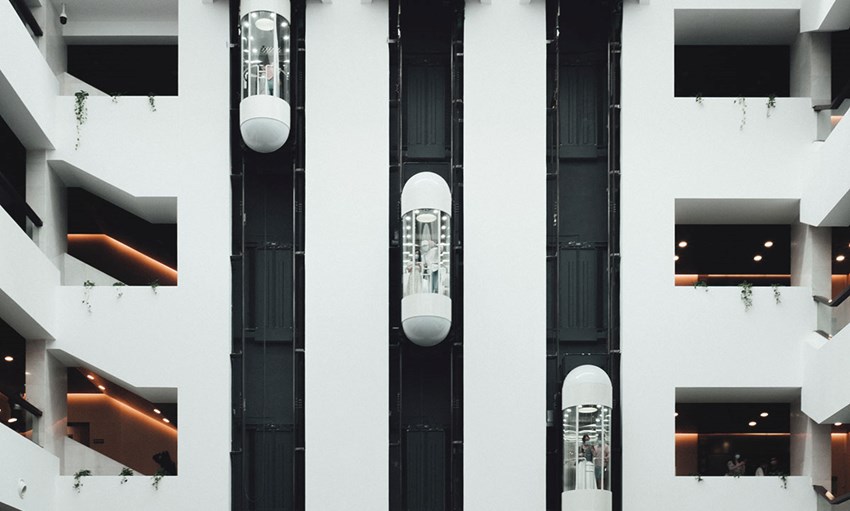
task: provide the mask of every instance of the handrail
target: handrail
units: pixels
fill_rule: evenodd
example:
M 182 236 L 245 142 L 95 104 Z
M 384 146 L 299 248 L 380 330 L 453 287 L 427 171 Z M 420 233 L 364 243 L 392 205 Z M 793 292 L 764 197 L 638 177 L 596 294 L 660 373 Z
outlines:
M 842 304 L 850 295 L 850 287 L 847 287 L 839 294 L 837 298 L 833 299 L 829 299 L 825 297 L 817 295 L 812 296 L 815 302 L 821 303 L 830 307 L 836 307 Z
M 41 28 L 24 0 L 10 0 L 12 5 L 22 22 L 29 26 L 34 35 L 37 37 L 43 36 L 43 32 Z
M 8 388 L 0 388 L 0 394 L 5 395 L 11 405 L 17 405 L 31 414 L 37 417 L 42 417 L 43 413 L 40 409 L 36 407 L 19 394 L 15 392 L 10 392 Z
M 850 493 L 847 493 L 838 497 L 834 497 L 830 498 L 831 494 L 828 490 L 822 486 L 818 485 L 812 485 L 815 492 L 829 502 L 830 505 L 837 505 L 850 500 Z
M 20 195 L 14 187 L 2 173 L 0 173 L 0 188 L 3 188 L 11 198 L 13 203 L 12 206 L 16 209 L 23 209 L 25 216 L 31 220 L 35 226 L 42 227 L 43 223 L 39 216 L 32 209 Z
M 833 110 L 838 109 L 843 102 L 850 96 L 850 80 L 841 91 L 835 98 L 831 104 L 825 104 L 812 106 L 815 112 L 819 112 L 825 110 Z

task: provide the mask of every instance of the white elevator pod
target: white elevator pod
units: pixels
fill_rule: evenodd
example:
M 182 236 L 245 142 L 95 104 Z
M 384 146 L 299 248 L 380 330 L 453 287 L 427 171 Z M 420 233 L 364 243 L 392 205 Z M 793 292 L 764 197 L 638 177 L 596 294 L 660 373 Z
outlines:
M 240 7 L 241 96 L 240 109 L 240 131 L 247 146 L 257 152 L 269 153 L 281 148 L 288 138 L 291 124 L 290 97 L 291 55 L 290 4 L 289 0 L 242 0 Z
M 434 172 L 422 172 L 411 177 L 404 186 L 401 196 L 402 226 L 402 276 L 403 294 L 401 311 L 403 330 L 408 339 L 420 346 L 434 346 L 446 338 L 451 327 L 450 261 L 451 235 L 451 192 L 445 181 Z

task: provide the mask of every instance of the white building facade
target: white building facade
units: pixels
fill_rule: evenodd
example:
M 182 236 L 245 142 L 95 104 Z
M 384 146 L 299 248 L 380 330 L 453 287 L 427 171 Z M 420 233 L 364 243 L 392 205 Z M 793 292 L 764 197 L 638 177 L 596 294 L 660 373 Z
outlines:
M 834 101 L 830 36 L 850 28 L 850 10 L 843 0 L 626 0 L 622 6 L 619 155 L 619 332 L 615 451 L 614 510 L 632 511 L 664 509 L 814 511 L 830 505 L 812 485 L 832 490 L 836 468 L 845 466 L 832 451 L 847 435 L 832 424 L 850 421 L 849 333 L 841 329 L 843 310 L 813 300 L 813 296 L 835 297 L 831 228 L 850 226 L 850 178 L 845 170 L 850 150 L 850 126 L 840 121 L 841 109 L 812 109 Z M 0 319 L 25 340 L 25 399 L 42 413 L 27 435 L 0 426 L 0 509 L 25 511 L 242 509 L 234 505 L 232 367 L 233 238 L 231 9 L 225 0 L 161 0 L 146 2 L 67 1 L 67 24 L 58 24 L 61 2 L 25 2 L 45 34 L 36 37 L 8 2 L 0 2 L 0 115 L 26 151 L 26 201 L 43 225 L 21 229 L 11 215 L 0 210 Z M 303 130 L 304 183 L 303 310 L 303 482 L 294 485 L 305 510 L 391 510 L 390 335 L 394 270 L 387 237 L 396 216 L 390 201 L 391 95 L 390 5 L 384 0 L 308 1 L 304 7 Z M 547 468 L 547 431 L 561 423 L 547 416 L 547 238 L 547 83 L 547 4 L 541 0 L 467 1 L 463 12 L 462 316 L 451 319 L 462 340 L 462 465 L 455 510 L 547 510 L 547 481 L 562 475 Z M 173 405 L 179 410 L 179 430 L 172 428 L 180 471 L 153 486 L 152 472 L 120 480 L 121 463 L 69 440 L 70 369 L 84 368 L 147 403 Z M 677 433 L 678 405 L 780 403 L 789 409 L 786 453 L 782 455 L 788 477 L 712 477 L 693 460 L 694 476 L 676 470 L 685 445 Z M 177 285 L 113 285 L 117 278 L 69 255 L 69 193 L 79 188 L 155 225 L 176 225 Z M 788 283 L 776 289 L 756 278 L 751 307 L 742 306 L 740 286 L 683 284 L 674 260 L 677 225 L 785 225 L 790 233 Z M 788 95 L 745 96 L 676 95 L 677 46 L 787 46 Z M 108 45 L 177 44 L 177 95 L 111 95 L 67 73 L 67 47 Z M 74 118 L 77 92 L 87 91 L 85 123 Z M 92 470 L 76 489 L 75 472 Z

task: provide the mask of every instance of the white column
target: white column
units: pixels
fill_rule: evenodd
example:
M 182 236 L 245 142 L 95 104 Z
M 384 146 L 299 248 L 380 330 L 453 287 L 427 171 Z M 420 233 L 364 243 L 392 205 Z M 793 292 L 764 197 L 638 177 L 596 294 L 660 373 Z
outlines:
M 829 227 L 819 228 L 800 223 L 791 225 L 791 286 L 811 286 L 813 294 L 831 298 L 831 231 Z
M 308 3 L 306 15 L 306 163 L 305 330 L 306 508 L 314 510 L 353 509 L 378 511 L 388 509 L 388 374 L 389 64 L 387 3 L 364 4 L 357 0 L 337 0 L 332 3 Z
M 525 6 L 516 0 L 493 0 L 492 5 L 467 1 L 464 34 L 464 333 L 464 509 L 471 511 L 504 509 L 541 510 L 545 508 L 546 358 L 545 354 L 546 322 L 546 161 L 546 83 L 545 2 L 537 1 Z
M 26 390 L 27 400 L 42 411 L 43 415 L 38 421 L 37 433 L 38 437 L 38 443 L 49 452 L 62 460 L 64 456 L 64 440 L 66 436 L 67 414 L 67 370 L 65 366 L 48 353 L 46 347 L 47 341 L 41 340 L 26 340 Z
M 800 398 L 791 404 L 790 435 L 791 433 L 790 476 L 811 476 L 813 485 L 821 485 L 827 489 L 831 489 L 831 469 L 832 465 L 831 448 L 831 424 L 820 425 L 813 421 L 800 410 Z

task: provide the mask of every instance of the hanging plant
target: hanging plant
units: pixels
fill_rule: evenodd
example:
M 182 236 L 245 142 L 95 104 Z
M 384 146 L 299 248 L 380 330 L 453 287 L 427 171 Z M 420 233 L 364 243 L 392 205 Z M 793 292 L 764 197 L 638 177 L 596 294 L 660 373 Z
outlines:
M 127 467 L 123 467 L 119 475 L 121 476 L 120 484 L 125 484 L 128 480 L 128 476 L 133 476 L 135 472 L 131 469 Z
M 75 98 L 75 105 L 74 110 L 76 122 L 76 137 L 75 150 L 79 148 L 80 143 L 81 129 L 82 125 L 87 121 L 87 105 L 86 101 L 89 93 L 83 90 L 80 90 L 74 94 Z
M 771 117 L 771 111 L 776 108 L 776 95 L 771 93 L 768 97 L 767 104 L 766 102 L 767 110 L 767 117 Z
M 120 299 L 123 295 L 123 289 L 126 285 L 122 282 L 118 281 L 114 283 L 113 282 L 113 287 L 116 289 L 117 293 L 117 298 L 119 298 Z
M 740 96 L 734 100 L 734 103 L 740 105 L 742 114 L 741 122 L 739 128 L 741 130 L 743 130 L 746 123 L 746 114 L 747 110 L 746 97 Z
M 778 284 L 773 284 L 772 287 L 774 298 L 777 305 L 781 303 L 781 292 Z
M 158 279 L 151 281 L 150 284 L 151 288 L 155 295 L 156 293 L 157 295 L 157 288 L 158 288 L 160 284 L 159 285 Z
M 158 487 L 161 481 L 166 474 L 165 470 L 161 468 L 160 467 L 152 477 L 152 485 L 156 491 L 157 489 L 158 491 Z
M 703 98 L 702 94 L 698 92 L 695 97 L 695 102 L 698 104 L 702 105 L 703 103 Z
M 84 289 L 84 295 L 82 303 L 86 305 L 89 313 L 92 311 L 90 296 L 91 290 L 95 285 L 94 281 L 87 280 L 83 283 Z
M 89 469 L 82 469 L 74 474 L 74 483 L 73 488 L 79 493 L 81 488 L 83 485 L 82 481 L 82 477 L 91 476 L 92 474 Z
M 745 312 L 749 310 L 753 305 L 752 296 L 752 284 L 745 281 L 738 286 L 741 288 L 740 297 L 743 304 L 745 308 Z
M 705 281 L 701 280 L 699 280 L 694 283 L 694 287 L 695 289 L 702 288 L 706 293 L 709 290 L 708 285 Z
M 153 94 L 149 94 L 148 96 L 148 100 L 151 113 L 152 112 L 156 112 L 155 96 Z

